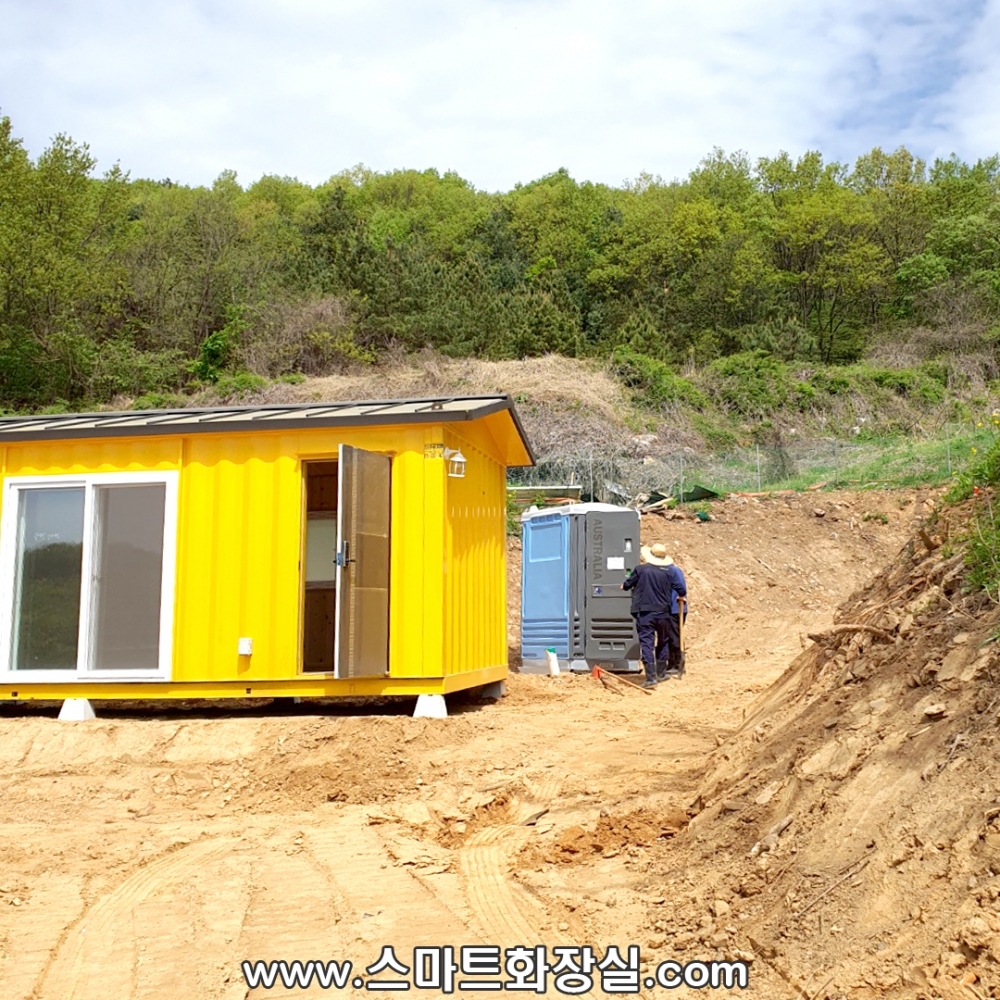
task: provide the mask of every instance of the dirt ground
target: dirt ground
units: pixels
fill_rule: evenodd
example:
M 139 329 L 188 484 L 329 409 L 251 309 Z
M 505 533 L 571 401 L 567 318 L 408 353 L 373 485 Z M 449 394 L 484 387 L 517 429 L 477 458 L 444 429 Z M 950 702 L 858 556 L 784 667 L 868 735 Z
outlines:
M 664 541 L 687 574 L 691 596 L 687 677 L 648 694 L 584 676 L 539 677 L 513 674 L 499 702 L 453 699 L 447 720 L 413 720 L 409 705 L 227 708 L 189 706 L 157 711 L 99 706 L 100 719 L 85 724 L 58 724 L 51 709 L 7 707 L 0 716 L 0 981 L 4 1000 L 117 1000 L 327 995 L 323 990 L 248 989 L 239 969 L 241 959 L 350 959 L 360 970 L 390 944 L 405 962 L 414 945 L 641 944 L 645 967 L 710 940 L 718 954 L 753 955 L 757 916 L 739 892 L 726 887 L 719 843 L 698 839 L 712 820 L 739 809 L 696 800 L 707 779 L 723 787 L 721 755 L 734 739 L 733 762 L 747 760 L 745 716 L 809 642 L 804 636 L 830 628 L 837 607 L 896 555 L 927 507 L 921 495 L 889 492 L 730 499 L 715 506 L 713 521 L 646 515 L 643 541 Z M 778 961 L 753 962 L 750 993 L 769 998 L 825 996 L 806 948 Z M 516 612 L 517 550 L 511 550 L 511 605 Z

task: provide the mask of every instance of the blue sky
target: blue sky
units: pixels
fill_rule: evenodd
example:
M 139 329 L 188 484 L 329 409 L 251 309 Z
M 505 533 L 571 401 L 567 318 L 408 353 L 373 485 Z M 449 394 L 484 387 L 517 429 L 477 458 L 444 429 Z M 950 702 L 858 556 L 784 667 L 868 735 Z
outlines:
M 0 107 L 35 156 L 58 131 L 88 142 L 102 169 L 117 161 L 135 177 L 171 178 L 188 183 L 208 183 L 224 169 L 234 169 L 245 184 L 266 173 L 296 176 L 313 184 L 360 162 L 376 170 L 409 167 L 456 171 L 482 189 L 505 189 L 565 166 L 576 178 L 619 184 L 644 172 L 669 178 L 685 175 L 715 146 L 759 156 L 817 148 L 828 158 L 850 161 L 876 144 L 890 150 L 902 144 L 928 159 L 953 153 L 970 160 L 1000 151 L 1000 61 L 993 56 L 1000 33 L 1000 0 L 846 0 L 805 4 L 798 0 L 623 0 L 617 3 L 594 0 L 237 0 L 0 0 Z

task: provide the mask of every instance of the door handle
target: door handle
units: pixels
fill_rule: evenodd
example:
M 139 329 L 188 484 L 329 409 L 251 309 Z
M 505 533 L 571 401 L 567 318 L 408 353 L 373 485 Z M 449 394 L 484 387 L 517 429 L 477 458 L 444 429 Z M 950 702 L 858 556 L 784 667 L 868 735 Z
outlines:
M 342 551 L 337 553 L 336 559 L 336 563 L 339 567 L 346 568 L 351 563 L 356 562 L 356 560 L 349 557 L 349 549 L 350 547 L 348 542 L 343 542 Z

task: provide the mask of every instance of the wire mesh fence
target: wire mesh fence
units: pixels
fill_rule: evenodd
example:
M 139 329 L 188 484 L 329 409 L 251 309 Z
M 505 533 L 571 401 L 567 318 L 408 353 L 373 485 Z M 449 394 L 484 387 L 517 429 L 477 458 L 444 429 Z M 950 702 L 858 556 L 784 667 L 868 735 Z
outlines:
M 789 440 L 712 452 L 681 448 L 674 451 L 643 454 L 639 450 L 609 452 L 589 449 L 542 458 L 534 468 L 510 471 L 510 485 L 524 486 L 579 485 L 582 499 L 629 504 L 650 496 L 696 499 L 696 486 L 719 494 L 734 492 L 764 492 L 782 489 L 807 489 L 818 484 L 856 488 L 885 488 L 947 481 L 993 442 L 997 428 L 963 424 L 943 427 L 933 436 L 858 437 L 850 439 Z

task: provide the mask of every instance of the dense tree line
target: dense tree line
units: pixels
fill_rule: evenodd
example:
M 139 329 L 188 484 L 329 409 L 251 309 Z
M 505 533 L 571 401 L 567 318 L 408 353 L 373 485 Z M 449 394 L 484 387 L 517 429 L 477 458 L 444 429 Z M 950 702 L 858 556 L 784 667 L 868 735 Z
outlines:
M 825 162 L 819 153 L 758 160 L 715 151 L 684 180 L 667 182 L 647 175 L 621 187 L 577 182 L 563 170 L 505 193 L 483 193 L 452 172 L 349 170 L 316 187 L 269 175 L 245 188 L 227 171 L 209 188 L 128 178 L 117 166 L 98 177 L 88 148 L 60 135 L 33 161 L 5 118 L 0 120 L 0 405 L 22 408 L 170 391 L 239 371 L 274 376 L 374 360 L 387 351 L 432 347 L 450 355 L 510 358 L 546 353 L 607 355 L 620 346 L 677 366 L 759 348 L 786 361 L 849 361 L 861 357 L 873 336 L 922 328 L 973 330 L 987 338 L 1000 313 L 1000 157 L 969 164 L 952 157 L 928 167 L 905 150 L 868 152 L 851 167 Z

